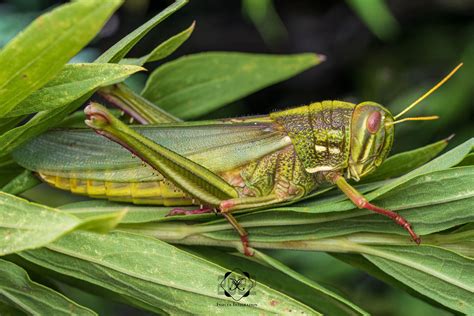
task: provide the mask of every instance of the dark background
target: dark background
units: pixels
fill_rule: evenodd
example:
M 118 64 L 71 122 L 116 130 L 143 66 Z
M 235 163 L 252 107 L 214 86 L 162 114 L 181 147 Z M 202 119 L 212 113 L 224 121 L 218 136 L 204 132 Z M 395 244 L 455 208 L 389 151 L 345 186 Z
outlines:
M 441 119 L 434 122 L 412 122 L 397 126 L 394 152 L 412 149 L 455 134 L 451 147 L 474 135 L 473 117 L 474 71 L 474 0 L 394 0 L 385 2 L 394 20 L 387 19 L 372 6 L 375 1 L 354 1 L 276 0 L 272 2 L 264 0 L 191 0 L 191 2 L 152 31 L 129 55 L 135 57 L 148 53 L 162 41 L 186 28 L 195 20 L 196 28 L 189 40 L 164 62 L 183 55 L 206 51 L 234 51 L 283 54 L 313 52 L 327 56 L 326 62 L 282 83 L 274 85 L 212 113 L 207 117 L 221 117 L 267 113 L 274 110 L 327 99 L 339 99 L 357 102 L 368 100 L 380 103 L 397 113 L 437 82 L 462 60 L 466 64 L 454 78 L 413 111 L 409 115 L 439 115 Z M 325 254 L 281 251 L 273 253 L 292 267 L 312 278 L 335 287 L 365 309 L 379 315 L 428 314 L 436 315 L 442 312 L 338 261 Z M 116 14 L 93 43 L 73 61 L 91 61 L 106 49 L 172 2 L 163 0 L 129 0 Z M 0 1 L 0 37 L 2 45 L 35 17 L 60 2 L 43 0 L 31 1 Z M 64 289 L 103 313 L 143 314 L 127 307 L 112 304 L 69 288 Z M 144 84 L 147 75 L 141 74 L 133 78 L 129 83 L 138 89 Z M 375 10 L 375 26 L 369 27 L 364 14 L 369 14 Z M 146 65 L 150 71 L 159 66 L 161 62 Z M 364 4 L 357 11 L 354 6 L 356 2 Z

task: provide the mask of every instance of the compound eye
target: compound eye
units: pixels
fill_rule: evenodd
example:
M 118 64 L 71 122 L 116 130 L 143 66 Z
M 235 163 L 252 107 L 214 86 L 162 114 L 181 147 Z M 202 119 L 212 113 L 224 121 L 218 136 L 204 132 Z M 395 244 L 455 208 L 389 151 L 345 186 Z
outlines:
M 380 112 L 378 111 L 374 111 L 376 112 L 371 113 L 368 118 L 367 121 L 366 126 L 367 124 L 367 130 L 372 134 L 374 134 L 379 130 L 381 123 L 382 116 Z

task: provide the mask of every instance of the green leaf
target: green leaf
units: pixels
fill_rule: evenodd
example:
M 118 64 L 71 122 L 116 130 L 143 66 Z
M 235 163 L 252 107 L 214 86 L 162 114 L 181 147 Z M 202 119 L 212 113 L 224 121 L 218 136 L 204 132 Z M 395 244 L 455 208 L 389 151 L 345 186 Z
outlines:
M 46 110 L 51 110 L 65 106 L 89 92 L 104 86 L 110 85 L 123 80 L 132 74 L 145 69 L 140 67 L 131 65 L 105 64 L 69 64 L 65 66 L 59 74 L 42 88 L 32 94 L 22 102 L 12 109 L 8 116 L 16 116 L 33 113 Z
M 386 179 L 402 175 L 426 163 L 438 155 L 448 144 L 448 139 L 436 142 L 432 144 L 409 151 L 394 155 L 390 157 L 373 173 L 363 178 L 364 182 L 380 180 Z
M 95 62 L 100 63 L 118 63 L 148 32 L 165 19 L 186 4 L 188 0 L 176 0 L 175 2 L 166 8 L 158 14 L 135 30 L 123 38 L 113 46 L 97 58 Z
M 9 113 L 12 108 L 59 73 L 62 67 L 91 40 L 121 3 L 119 0 L 104 1 L 94 0 L 86 1 L 77 1 L 61 6 L 49 13 L 43 15 L 38 18 L 27 28 L 5 46 L 0 52 L 0 63 L 2 70 L 0 74 L 0 118 Z
M 0 259 L 0 301 L 26 313 L 32 315 L 97 315 L 93 311 L 81 306 L 55 291 L 31 280 L 25 270 L 18 266 L 10 262 Z
M 190 27 L 179 33 L 170 38 L 158 46 L 151 52 L 146 55 L 139 58 L 124 58 L 119 62 L 122 64 L 136 65 L 141 66 L 146 63 L 160 60 L 165 58 L 172 54 L 176 50 L 189 38 L 194 29 L 195 23 L 194 21 Z
M 472 298 L 474 294 L 474 265 L 473 261 L 456 253 L 441 248 L 429 246 L 411 247 L 382 246 L 366 247 L 364 245 L 365 257 L 379 268 L 388 274 L 419 292 L 448 307 L 461 313 L 469 315 L 474 313 L 474 302 Z
M 122 232 L 114 232 L 104 235 L 78 231 L 64 237 L 42 249 L 19 253 L 21 257 L 35 264 L 50 270 L 106 289 L 135 306 L 161 314 L 209 314 L 222 313 L 224 307 L 218 304 L 232 304 L 233 300 L 218 291 L 219 285 L 227 270 L 226 268 L 153 238 Z M 315 310 L 264 284 L 258 283 L 249 296 L 245 298 L 245 313 L 252 315 L 271 313 L 281 314 L 286 312 L 314 314 Z M 239 306 L 230 306 L 235 310 L 239 310 Z M 271 303 L 276 300 L 278 304 Z
M 41 181 L 35 176 L 34 176 L 30 170 L 24 170 L 23 172 L 9 182 L 8 184 L 1 188 L 1 191 L 14 195 L 19 194 L 41 183 Z
M 474 260 L 474 222 L 469 223 L 464 225 L 449 234 L 441 234 L 443 233 L 433 235 L 431 239 L 432 243 L 436 245 L 447 249 L 470 258 Z
M 398 288 L 411 295 L 418 298 L 423 300 L 432 305 L 440 308 L 447 309 L 447 307 L 425 296 L 421 293 L 417 292 L 408 286 L 391 276 L 385 273 L 363 256 L 359 254 L 337 253 L 331 253 L 331 257 L 332 256 L 344 262 L 353 266 L 353 267 L 364 271 L 382 281 L 394 287 Z M 454 313 L 454 310 L 450 310 L 450 311 Z
M 252 93 L 270 85 L 289 78 L 323 61 L 320 55 L 313 54 L 281 55 L 272 55 L 226 52 L 207 52 L 182 57 L 161 66 L 151 74 L 142 93 L 144 97 L 172 114 L 182 118 L 193 118 L 205 114 L 222 106 Z
M 170 207 L 158 206 L 141 206 L 121 203 L 117 203 L 101 200 L 92 200 L 90 201 L 82 201 L 64 205 L 58 208 L 64 211 L 80 218 L 84 218 L 122 211 L 126 211 L 127 212 L 121 223 L 126 224 L 135 224 L 159 221 L 168 221 L 177 220 L 166 216 L 170 211 Z M 208 215 L 204 215 L 204 217 L 208 217 Z
M 85 220 L 81 220 L 75 216 L 41 205 L 29 202 L 25 200 L 0 191 L 0 255 L 3 255 L 29 249 L 37 248 L 43 246 L 76 229 L 83 228 L 98 231 L 111 228 L 119 219 L 123 217 L 124 213 L 117 213 L 103 217 L 101 221 L 93 217 Z

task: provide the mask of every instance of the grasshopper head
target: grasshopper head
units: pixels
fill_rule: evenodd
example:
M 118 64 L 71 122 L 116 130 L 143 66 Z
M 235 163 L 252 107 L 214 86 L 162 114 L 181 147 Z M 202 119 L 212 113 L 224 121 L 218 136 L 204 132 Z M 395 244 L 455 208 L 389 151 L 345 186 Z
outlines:
M 392 114 L 385 108 L 379 104 L 372 102 L 364 102 L 356 105 L 352 116 L 351 133 L 351 139 L 349 160 L 347 172 L 349 177 L 357 181 L 362 177 L 375 170 L 386 158 L 392 146 L 394 134 L 393 123 L 394 120 Z
M 464 63 L 460 63 L 454 69 L 432 88 L 408 106 L 398 114 L 394 116 L 385 108 L 379 104 L 372 102 L 364 102 L 356 105 L 352 116 L 351 137 L 350 152 L 347 173 L 347 177 L 358 180 L 363 176 L 375 170 L 386 158 L 392 146 L 394 133 L 392 125 L 408 121 L 422 121 L 438 119 L 438 116 L 414 117 L 399 118 L 409 111 L 439 88 L 455 74 Z

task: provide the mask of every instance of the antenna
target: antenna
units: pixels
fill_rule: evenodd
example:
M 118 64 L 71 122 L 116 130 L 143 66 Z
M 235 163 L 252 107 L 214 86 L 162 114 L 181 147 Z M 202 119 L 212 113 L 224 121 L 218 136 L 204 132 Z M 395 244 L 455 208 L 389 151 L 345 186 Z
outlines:
M 427 92 L 411 104 L 401 112 L 395 116 L 394 117 L 395 120 L 399 117 L 403 115 L 413 108 L 422 101 L 430 95 L 440 87 L 454 75 L 459 69 L 459 68 L 463 66 L 463 63 L 460 63 L 446 76 L 432 88 Z M 402 120 L 393 122 L 393 124 L 400 122 Z M 415 118 L 410 118 L 410 120 L 415 120 Z M 407 119 L 404 120 L 407 121 Z
M 390 125 L 394 125 L 402 122 L 409 121 L 422 121 L 435 120 L 439 118 L 439 116 L 435 116 L 415 117 L 409 117 L 405 118 L 395 121 L 384 124 L 388 126 Z

